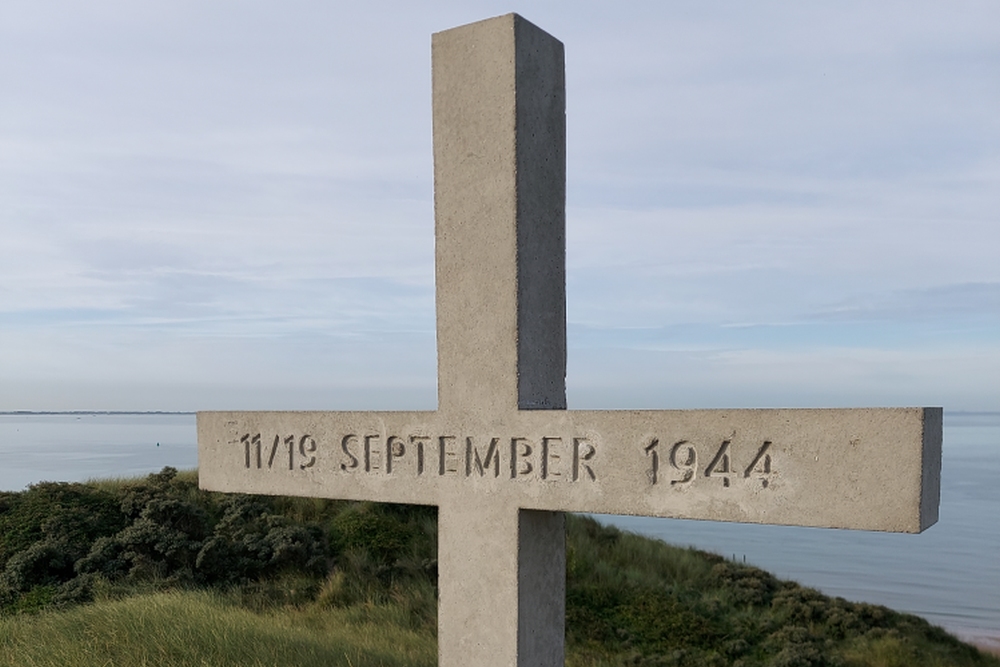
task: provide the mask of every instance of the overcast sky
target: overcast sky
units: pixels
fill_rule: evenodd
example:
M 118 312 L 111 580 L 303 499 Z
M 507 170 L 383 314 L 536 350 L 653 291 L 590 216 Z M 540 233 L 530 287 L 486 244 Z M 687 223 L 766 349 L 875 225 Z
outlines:
M 1000 3 L 992 2 L 403 2 L 61 2 L 6 0 L 0 5 L 0 409 L 433 409 L 435 402 L 430 34 L 514 10 L 565 42 L 567 62 L 569 407 L 617 408 L 942 405 L 952 410 L 1000 410 Z

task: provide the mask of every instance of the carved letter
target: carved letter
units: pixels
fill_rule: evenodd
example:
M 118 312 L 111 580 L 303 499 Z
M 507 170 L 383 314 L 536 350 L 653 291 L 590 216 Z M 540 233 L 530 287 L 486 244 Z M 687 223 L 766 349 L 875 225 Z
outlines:
M 420 436 L 410 435 L 410 444 L 416 444 L 417 448 L 417 474 L 422 475 L 424 471 L 424 442 L 430 440 L 430 436 Z
M 531 456 L 533 449 L 525 437 L 513 437 L 511 440 L 511 479 L 515 479 L 520 475 L 527 475 L 532 472 L 533 467 L 530 461 L 523 461 L 523 466 L 519 470 L 518 463 L 518 458 L 526 458 Z M 523 445 L 523 450 L 519 450 L 519 444 Z
M 438 436 L 439 448 L 439 475 L 442 476 L 449 472 L 459 472 L 455 464 L 456 453 L 447 449 L 448 441 L 455 440 L 456 436 Z
M 586 463 L 595 457 L 596 453 L 596 449 L 588 442 L 586 438 L 578 437 L 573 437 L 573 473 L 572 477 L 573 481 L 578 481 L 580 477 L 581 467 L 585 470 L 587 475 L 592 480 L 597 480 L 591 466 Z
M 403 457 L 405 453 L 405 445 L 403 440 L 396 436 L 391 436 L 387 439 L 386 462 L 386 473 L 392 473 L 392 467 L 394 459 Z
M 250 434 L 246 434 L 241 437 L 241 442 L 244 443 L 245 451 L 245 462 L 246 468 L 251 468 L 251 448 L 255 449 L 255 454 L 256 466 L 258 469 L 262 468 L 261 439 L 260 432 L 251 437 Z
M 299 452 L 303 458 L 309 457 L 307 461 L 298 466 L 303 470 L 312 467 L 316 462 L 315 452 L 317 451 L 317 444 L 311 435 L 304 435 L 300 438 L 299 445 Z
M 341 445 L 342 452 L 350 459 L 346 462 L 342 462 L 340 467 L 344 471 L 352 470 L 358 467 L 359 461 L 357 457 L 351 452 L 349 448 L 353 441 L 356 441 L 358 436 L 354 434 L 348 434 L 343 437 Z
M 771 457 L 769 451 L 771 445 L 771 441 L 764 441 L 763 445 L 759 449 L 755 457 L 750 464 L 744 471 L 744 478 L 748 478 L 754 473 L 765 475 L 770 475 L 771 471 Z M 768 488 L 769 480 L 765 477 L 761 479 L 763 488 Z
M 466 475 L 471 476 L 474 465 L 476 471 L 481 476 L 485 476 L 485 470 L 492 464 L 494 472 L 494 477 L 499 477 L 500 465 L 499 442 L 499 438 L 492 438 L 486 452 L 485 459 L 480 458 L 479 450 L 474 446 L 473 438 L 470 436 L 466 438 Z
M 705 477 L 711 477 L 713 474 L 722 477 L 724 487 L 730 487 L 730 474 L 732 471 L 729 454 L 730 440 L 724 440 L 719 449 L 705 471 Z
M 673 445 L 670 452 L 669 460 L 671 467 L 683 473 L 683 478 L 671 480 L 671 486 L 690 482 L 694 479 L 695 474 L 697 455 L 695 448 L 686 440 L 680 440 Z M 683 459 L 680 458 L 682 450 L 684 452 Z
M 294 435 L 290 435 L 284 438 L 284 442 L 288 448 L 288 469 L 293 471 L 294 465 L 294 449 L 295 439 Z
M 270 453 L 268 460 L 268 468 L 270 469 L 276 456 L 281 439 L 279 435 L 275 435 Z
M 372 442 L 379 439 L 381 435 L 375 434 L 364 436 L 365 472 L 369 472 L 372 470 L 378 470 L 380 467 L 378 459 L 373 461 L 373 452 L 378 457 L 378 449 L 372 447 Z
M 251 455 L 250 434 L 244 434 L 239 441 L 244 444 L 245 454 L 245 467 L 249 469 L 251 466 Z
M 657 483 L 657 479 L 659 464 L 659 458 L 657 450 L 659 443 L 658 439 L 654 438 L 649 445 L 644 448 L 647 457 L 651 459 L 651 467 L 647 471 L 647 477 L 651 485 L 655 485 Z
M 560 477 L 561 473 L 554 470 L 554 463 L 561 459 L 560 455 L 552 452 L 552 446 L 560 447 L 562 443 L 562 439 L 558 437 L 542 437 L 542 444 L 541 469 L 541 476 L 543 480 L 548 479 L 550 476 L 555 477 Z

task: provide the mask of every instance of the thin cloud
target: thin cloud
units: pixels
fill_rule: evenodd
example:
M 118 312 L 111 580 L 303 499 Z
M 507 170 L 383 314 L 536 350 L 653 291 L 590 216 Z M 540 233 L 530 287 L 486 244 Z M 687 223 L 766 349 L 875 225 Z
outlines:
M 429 33 L 510 10 L 500 2 L 441 2 L 429 7 L 385 0 L 347 9 L 313 1 L 282 7 L 231 2 L 157 5 L 45 3 L 7 2 L 0 28 L 0 316 L 0 378 L 17 378 L 24 404 L 10 388 L 0 402 L 21 408 L 109 406 L 168 409 L 224 391 L 294 407 L 350 401 L 352 385 L 400 387 L 399 400 L 433 395 L 433 225 Z M 738 6 L 709 3 L 576 3 L 572 9 L 531 1 L 518 11 L 566 42 L 568 99 L 568 257 L 571 387 L 615 387 L 623 375 L 652 392 L 667 391 L 666 376 L 687 378 L 699 388 L 677 399 L 690 404 L 847 403 L 847 396 L 925 396 L 908 387 L 940 388 L 936 403 L 975 402 L 975 388 L 992 397 L 997 308 L 1000 184 L 999 8 L 987 2 L 807 5 L 781 1 Z M 862 371 L 880 357 L 895 370 L 875 376 Z M 301 379 L 331 403 L 288 388 Z

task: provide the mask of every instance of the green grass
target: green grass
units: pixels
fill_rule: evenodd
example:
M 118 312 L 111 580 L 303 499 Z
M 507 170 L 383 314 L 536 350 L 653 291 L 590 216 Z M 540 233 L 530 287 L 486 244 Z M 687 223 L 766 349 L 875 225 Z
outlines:
M 64 611 L 0 618 L 0 665 L 15 667 L 148 667 L 152 665 L 234 667 L 340 666 L 361 667 L 431 666 L 436 664 L 436 644 L 432 635 L 407 629 L 399 611 L 391 606 L 347 609 L 283 608 L 260 614 L 234 605 L 223 596 L 205 591 L 173 591 L 105 601 Z

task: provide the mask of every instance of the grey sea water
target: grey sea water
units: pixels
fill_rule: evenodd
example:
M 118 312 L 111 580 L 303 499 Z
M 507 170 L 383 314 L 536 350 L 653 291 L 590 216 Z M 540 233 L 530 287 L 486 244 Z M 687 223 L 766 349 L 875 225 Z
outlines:
M 80 413 L 76 414 L 0 414 L 0 490 L 20 490 L 38 481 L 82 481 L 94 478 L 135 476 L 157 471 L 163 467 L 194 468 L 198 465 L 194 414 L 164 414 Z
M 940 522 L 921 535 L 911 535 L 628 517 L 600 517 L 603 521 L 676 544 L 694 546 L 758 566 L 831 595 L 885 605 L 922 616 L 963 637 L 1000 647 L 1000 413 L 946 413 Z M 81 481 L 94 478 L 142 475 L 168 466 L 193 469 L 197 464 L 195 417 L 190 414 L 0 414 L 0 490 L 19 490 L 39 481 Z

